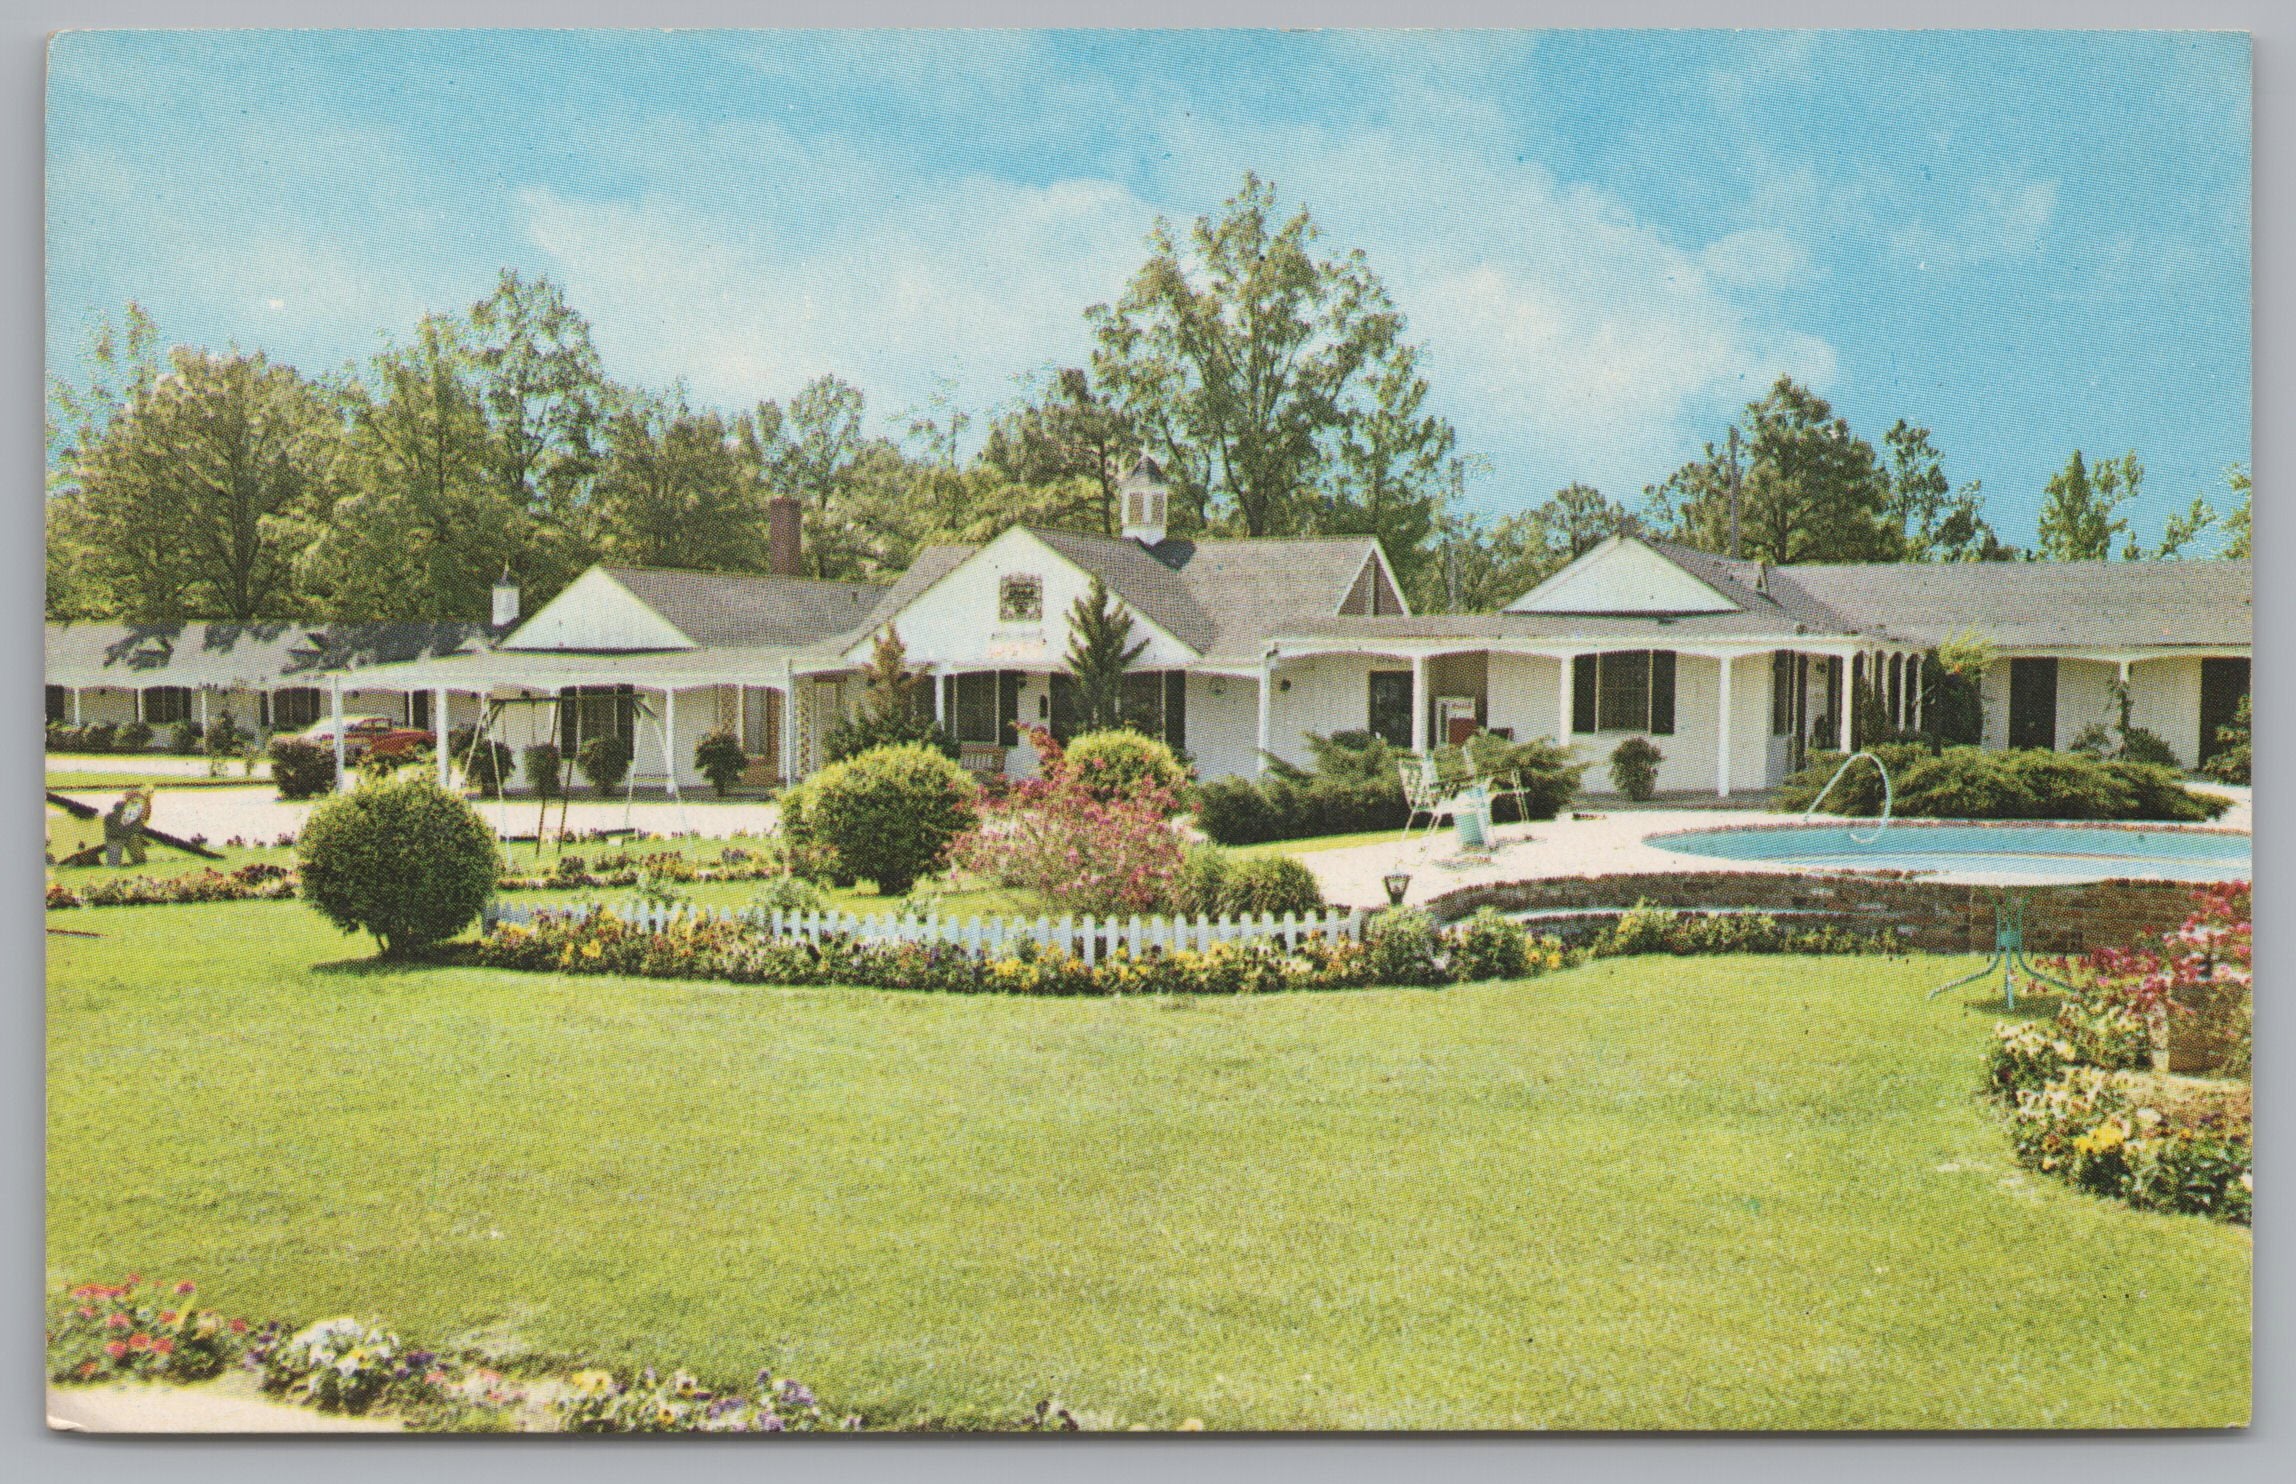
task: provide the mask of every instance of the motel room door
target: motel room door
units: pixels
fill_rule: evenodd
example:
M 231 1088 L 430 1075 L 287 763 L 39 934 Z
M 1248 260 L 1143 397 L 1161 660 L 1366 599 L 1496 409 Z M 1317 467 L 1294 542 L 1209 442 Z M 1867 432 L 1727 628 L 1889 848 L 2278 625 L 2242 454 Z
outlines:
M 2234 722 L 2239 701 L 2248 694 L 2251 682 L 2251 661 L 2243 658 L 2204 658 L 2201 662 L 2199 712 L 2200 735 L 2197 750 L 2197 761 L 2205 763 L 2223 748 L 2217 737 L 2218 729 Z
M 2016 658 L 2011 660 L 2009 692 L 2008 745 L 2011 749 L 2027 748 L 2049 750 L 2055 749 L 2057 708 L 2057 661 L 2053 658 Z

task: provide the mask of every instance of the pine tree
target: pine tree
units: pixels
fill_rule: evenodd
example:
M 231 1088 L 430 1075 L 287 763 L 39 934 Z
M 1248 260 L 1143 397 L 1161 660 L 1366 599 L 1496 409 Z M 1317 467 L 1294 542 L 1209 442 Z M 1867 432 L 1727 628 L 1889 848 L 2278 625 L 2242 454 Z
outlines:
M 1101 577 L 1095 574 L 1088 594 L 1073 603 L 1069 616 L 1071 640 L 1066 659 L 1067 669 L 1076 682 L 1084 731 L 1108 730 L 1119 725 L 1122 687 L 1125 672 L 1149 646 L 1146 638 L 1127 647 L 1133 625 L 1132 618 L 1110 593 Z

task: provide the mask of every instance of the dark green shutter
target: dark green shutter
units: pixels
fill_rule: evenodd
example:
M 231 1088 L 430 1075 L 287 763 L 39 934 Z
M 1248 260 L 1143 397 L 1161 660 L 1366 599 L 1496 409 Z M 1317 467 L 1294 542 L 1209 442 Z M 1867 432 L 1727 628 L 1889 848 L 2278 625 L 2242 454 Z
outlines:
M 559 745 L 561 757 L 572 758 L 577 750 L 577 728 L 579 701 L 579 690 L 574 687 L 562 687 L 559 691 L 558 717 Z
M 1572 708 L 1572 728 L 1574 732 L 1591 733 L 1597 731 L 1597 656 L 1589 654 L 1576 656 L 1573 661 Z
M 1164 741 L 1176 751 L 1185 751 L 1186 674 L 1182 671 L 1166 671 L 1163 714 L 1164 726 Z
M 1021 740 L 1016 729 L 1019 718 L 1019 709 L 1023 675 L 1018 671 L 999 671 L 998 680 L 997 740 L 1003 746 L 1018 746 Z
M 1650 675 L 1650 718 L 1649 731 L 1654 735 L 1673 735 L 1675 728 L 1675 697 L 1676 653 L 1668 650 L 1651 651 Z

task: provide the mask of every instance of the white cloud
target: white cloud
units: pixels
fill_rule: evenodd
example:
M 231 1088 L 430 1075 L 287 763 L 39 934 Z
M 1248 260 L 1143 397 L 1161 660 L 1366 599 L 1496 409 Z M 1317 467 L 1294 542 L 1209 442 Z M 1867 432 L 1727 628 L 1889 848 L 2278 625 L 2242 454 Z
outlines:
M 2059 189 L 2054 179 L 2016 183 L 1997 181 L 1976 187 L 1960 217 L 1941 228 L 1918 218 L 1889 233 L 1889 248 L 1897 256 L 1927 270 L 1940 271 L 2032 254 L 2055 217 Z

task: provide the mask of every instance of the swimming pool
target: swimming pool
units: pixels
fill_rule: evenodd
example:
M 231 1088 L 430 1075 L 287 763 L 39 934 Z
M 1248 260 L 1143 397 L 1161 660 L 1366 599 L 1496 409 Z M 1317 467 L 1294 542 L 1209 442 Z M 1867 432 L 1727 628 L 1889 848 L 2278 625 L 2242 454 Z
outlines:
M 2119 878 L 2195 881 L 2244 880 L 2251 875 L 2251 840 L 2247 834 L 2138 825 L 1986 825 L 1950 822 L 1892 821 L 1875 839 L 1876 820 L 1850 825 L 1745 826 L 1654 835 L 1647 845 L 1699 857 L 1789 865 L 1806 869 L 1897 870 L 1980 884 L 2073 882 Z

